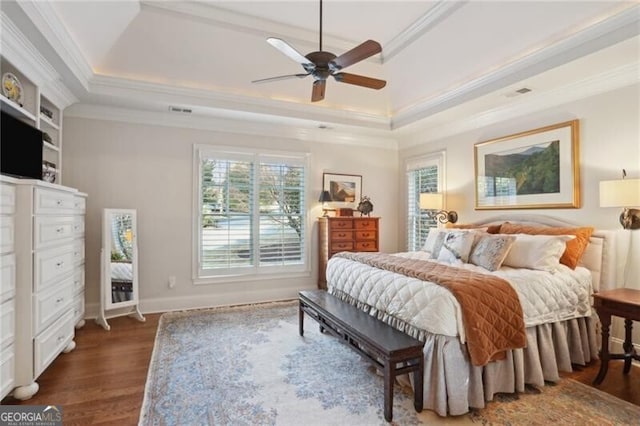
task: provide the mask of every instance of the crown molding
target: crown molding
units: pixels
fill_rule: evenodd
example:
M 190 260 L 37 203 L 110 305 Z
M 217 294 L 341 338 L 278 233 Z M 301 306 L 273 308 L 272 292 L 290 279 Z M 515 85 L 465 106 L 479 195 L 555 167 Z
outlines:
M 1 12 L 0 21 L 2 25 L 1 40 L 2 56 L 8 60 L 36 85 L 41 86 L 46 82 L 61 78 L 55 70 L 45 59 L 4 12 Z
M 17 3 L 51 45 L 56 52 L 73 73 L 83 87 L 87 90 L 89 81 L 94 73 L 89 63 L 71 37 L 52 6 L 49 1 L 21 1 Z
M 74 104 L 65 111 L 65 118 L 78 118 L 122 122 L 136 124 L 184 128 L 265 137 L 277 137 L 310 142 L 380 148 L 397 151 L 397 141 L 388 130 L 380 131 L 347 127 L 333 130 L 322 130 L 317 127 L 317 120 L 309 121 L 301 121 L 261 122 L 249 117 L 245 119 L 199 115 L 185 115 L 166 112 L 139 110 L 92 104 Z
M 613 16 L 607 18 L 563 40 L 545 48 L 541 48 L 527 55 L 517 59 L 493 72 L 449 90 L 437 97 L 401 109 L 394 114 L 391 123 L 391 129 L 397 129 L 454 106 L 499 89 L 573 60 L 636 35 L 640 34 L 640 5 L 634 5 Z
M 56 79 L 47 82 L 41 89 L 42 94 L 59 108 L 63 110 L 70 105 L 78 102 L 78 98 L 72 93 L 60 79 Z
M 212 108 L 216 109 L 233 111 L 237 114 L 266 114 L 320 122 L 324 121 L 354 126 L 360 126 L 375 129 L 389 129 L 389 117 L 380 115 L 350 110 L 347 114 L 345 109 L 335 109 L 326 107 L 272 99 L 252 97 L 230 93 L 218 92 L 196 88 L 178 87 L 141 81 L 105 76 L 96 75 L 89 83 L 89 92 L 94 95 L 117 96 L 133 101 L 154 102 L 166 108 L 171 105 Z
M 468 2 L 468 0 L 460 1 L 454 1 L 440 0 L 416 21 L 397 35 L 385 45 L 382 54 L 382 63 L 386 63 L 393 57 L 399 53 L 419 38 L 439 24 L 457 10 Z
M 443 124 L 434 125 L 416 123 L 410 127 L 392 132 L 399 141 L 399 150 L 406 149 L 487 126 L 496 124 L 580 100 L 625 87 L 640 84 L 640 63 L 634 62 L 573 83 L 569 85 L 538 94 L 532 94 L 515 101 L 507 105 Z

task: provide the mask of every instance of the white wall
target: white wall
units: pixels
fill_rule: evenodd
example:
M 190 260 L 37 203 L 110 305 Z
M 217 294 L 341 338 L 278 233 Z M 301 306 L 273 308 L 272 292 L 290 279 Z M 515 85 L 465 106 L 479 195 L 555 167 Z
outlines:
M 374 205 L 373 215 L 381 217 L 380 250 L 391 252 L 397 250 L 396 224 L 400 213 L 397 207 L 398 169 L 395 149 L 366 149 L 360 147 L 272 137 L 262 137 L 229 133 L 81 118 L 65 117 L 64 126 L 63 162 L 64 166 L 63 183 L 88 193 L 86 225 L 86 299 L 89 316 L 94 313 L 99 299 L 99 265 L 101 212 L 103 208 L 137 208 L 140 267 L 140 293 L 142 309 L 146 312 L 253 302 L 295 297 L 300 289 L 316 287 L 317 278 L 317 236 L 316 217 L 322 215 L 321 206 L 317 201 L 322 187 L 322 173 L 327 172 L 363 175 L 363 194 L 370 196 Z M 253 281 L 194 286 L 191 279 L 192 223 L 192 152 L 194 144 L 213 144 L 310 152 L 309 226 L 313 228 L 310 244 L 312 269 L 306 278 Z M 172 275 L 178 277 L 174 289 L 168 289 L 168 277 Z

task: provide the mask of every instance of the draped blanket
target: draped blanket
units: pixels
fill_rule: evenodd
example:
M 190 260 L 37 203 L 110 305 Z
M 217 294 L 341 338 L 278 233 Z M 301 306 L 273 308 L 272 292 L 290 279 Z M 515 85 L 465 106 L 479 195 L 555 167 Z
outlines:
M 448 289 L 454 295 L 461 307 L 463 322 L 467 339 L 467 348 L 473 365 L 481 366 L 495 360 L 504 359 L 505 350 L 523 348 L 526 344 L 526 336 L 522 308 L 517 294 L 508 282 L 498 277 L 429 261 L 404 258 L 380 253 L 365 253 L 343 252 L 335 255 L 377 268 L 405 275 L 421 280 L 435 283 Z

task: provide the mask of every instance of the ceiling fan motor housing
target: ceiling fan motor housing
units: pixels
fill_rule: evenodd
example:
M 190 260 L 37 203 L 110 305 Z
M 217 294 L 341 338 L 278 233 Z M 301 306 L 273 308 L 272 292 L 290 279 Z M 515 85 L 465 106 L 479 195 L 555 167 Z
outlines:
M 336 58 L 336 55 L 330 52 L 322 51 L 308 53 L 305 57 L 315 64 L 315 67 L 308 66 L 302 65 L 313 77 L 317 81 L 321 80 L 325 80 L 331 75 L 332 71 L 330 64 L 331 61 Z

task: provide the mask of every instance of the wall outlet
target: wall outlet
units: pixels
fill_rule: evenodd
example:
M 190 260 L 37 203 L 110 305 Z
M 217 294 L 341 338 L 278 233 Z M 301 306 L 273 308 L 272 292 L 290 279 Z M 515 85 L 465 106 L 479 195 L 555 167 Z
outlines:
M 176 284 L 176 277 L 174 276 L 169 276 L 168 283 L 168 287 L 170 288 L 174 288 Z

